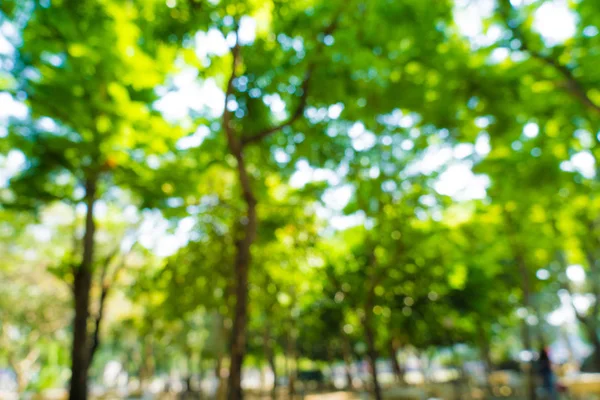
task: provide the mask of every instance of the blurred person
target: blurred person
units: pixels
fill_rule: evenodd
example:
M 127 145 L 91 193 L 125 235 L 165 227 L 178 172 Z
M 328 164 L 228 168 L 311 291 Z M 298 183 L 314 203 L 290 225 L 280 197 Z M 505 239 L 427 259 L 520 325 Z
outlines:
M 542 348 L 540 352 L 539 365 L 539 372 L 541 376 L 544 391 L 547 398 L 553 400 L 558 400 L 558 395 L 555 376 L 553 371 L 552 366 L 547 349 Z

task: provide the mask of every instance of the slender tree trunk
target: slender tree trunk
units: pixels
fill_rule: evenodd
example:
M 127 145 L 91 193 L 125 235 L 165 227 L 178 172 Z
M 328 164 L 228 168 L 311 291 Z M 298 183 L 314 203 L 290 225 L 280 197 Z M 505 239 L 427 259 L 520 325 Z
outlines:
M 232 71 L 227 83 L 223 116 L 223 128 L 225 133 L 230 154 L 236 159 L 238 179 L 242 193 L 242 198 L 246 205 L 246 214 L 240 222 L 240 236 L 235 239 L 236 252 L 234 266 L 234 271 L 236 282 L 234 291 L 235 297 L 233 324 L 230 345 L 230 367 L 228 381 L 228 400 L 241 400 L 243 396 L 241 383 L 242 373 L 242 367 L 246 349 L 246 334 L 248 307 L 248 273 L 251 260 L 251 248 L 257 233 L 256 199 L 253 192 L 251 178 L 247 170 L 244 155 L 244 146 L 231 124 L 231 113 L 227 108 L 228 96 L 233 93 L 236 73 L 240 59 L 240 46 L 238 40 L 232 50 Z
M 139 373 L 140 383 L 142 390 L 146 390 L 149 379 L 154 375 L 154 355 L 153 350 L 152 339 L 150 335 L 146 335 L 144 338 L 142 352 L 143 353 Z
M 535 400 L 537 398 L 536 387 L 536 377 L 534 365 L 533 361 L 529 361 L 527 365 L 527 384 L 526 388 L 527 392 L 527 399 L 531 400 Z M 530 328 L 526 320 L 523 320 L 522 325 L 522 339 L 524 348 L 531 352 L 532 348 Z
M 587 335 L 588 339 L 592 345 L 594 350 L 592 356 L 592 369 L 596 372 L 600 372 L 600 339 L 598 336 L 597 324 L 593 316 L 585 317 L 577 314 L 578 318 L 582 324 Z
M 247 170 L 242 146 L 229 126 L 229 113 L 225 112 L 224 123 L 230 151 L 237 161 L 238 178 L 242 191 L 242 196 L 246 206 L 246 214 L 241 223 L 241 237 L 236 239 L 236 253 L 234 269 L 236 282 L 235 289 L 235 298 L 234 315 L 230 349 L 230 369 L 228 383 L 228 400 L 239 400 L 243 398 L 241 383 L 242 367 L 246 349 L 246 334 L 248 307 L 248 273 L 251 260 L 251 248 L 257 233 L 256 201 L 251 184 L 251 178 Z M 228 87 L 232 84 L 231 80 Z
M 23 394 L 25 391 L 28 385 L 28 380 L 26 374 L 23 372 L 16 372 L 17 390 L 18 394 Z
M 93 211 L 96 200 L 96 179 L 87 179 L 86 184 L 86 201 L 87 209 L 86 213 L 85 230 L 83 241 L 83 256 L 82 261 L 74 274 L 73 288 L 75 313 L 73 323 L 73 334 L 71 358 L 71 373 L 69 400 L 87 400 L 87 383 L 89 364 L 89 345 L 87 324 L 89 315 L 90 293 L 92 279 L 95 226 Z
M 452 362 L 453 366 L 458 374 L 457 378 L 453 382 L 454 394 L 455 400 L 461 400 L 463 397 L 463 388 L 464 372 L 459 355 L 456 352 L 454 344 L 452 347 Z
M 38 359 L 40 353 L 38 349 L 36 348 L 31 349 L 25 357 L 18 357 L 9 349 L 13 346 L 9 343 L 3 343 L 3 340 L 0 345 L 8 349 L 8 363 L 15 375 L 17 386 L 17 394 L 23 394 L 29 383 L 29 373 L 32 367 Z M 38 335 L 35 334 L 36 338 L 31 337 L 33 343 L 35 341 Z
M 215 375 L 217 379 L 217 388 L 215 396 L 215 400 L 222 400 L 226 398 L 227 394 L 226 382 L 224 377 L 222 375 L 222 368 L 223 356 L 218 354 L 215 367 Z
M 349 339 L 345 333 L 342 333 L 343 339 L 342 349 L 345 367 L 346 378 L 347 382 L 347 390 L 353 390 L 352 364 L 352 359 L 351 348 L 350 344 Z
M 277 379 L 278 379 L 277 372 L 276 364 L 274 355 L 272 354 L 269 358 L 269 363 L 273 376 L 273 384 L 272 388 L 273 398 L 275 398 L 277 389 L 277 384 L 278 386 Z
M 375 344 L 375 337 L 373 329 L 373 306 L 374 288 L 370 288 L 366 304 L 364 310 L 363 324 L 367 343 L 367 353 L 370 365 L 373 387 L 373 395 L 376 400 L 382 400 L 382 395 L 377 372 L 377 352 Z
M 594 359 L 594 372 L 600 372 L 600 340 L 598 337 L 597 331 L 594 328 L 594 335 L 592 339 L 592 342 L 594 350 L 593 361 Z M 590 332 L 590 337 L 592 333 L 593 332 Z
M 597 238 L 592 245 L 587 247 L 585 251 L 590 271 L 590 275 L 589 279 L 591 286 L 591 290 L 595 300 L 589 311 L 590 315 L 586 319 L 587 323 L 584 323 L 590 341 L 594 349 L 593 359 L 595 372 L 600 372 L 600 339 L 598 335 L 598 321 L 600 317 L 600 260 L 597 259 L 595 250 L 593 246 L 598 246 L 600 243 Z M 588 225 L 589 237 L 595 237 L 594 233 L 596 225 L 592 220 Z
M 490 342 L 487 334 L 480 321 L 477 324 L 477 331 L 479 342 L 480 357 L 483 362 L 484 370 L 484 377 L 485 379 L 484 384 L 485 390 L 487 390 L 489 396 L 492 396 L 493 391 L 492 386 L 490 382 L 490 376 L 493 371 L 494 367 L 493 363 L 491 359 L 490 350 Z
M 246 349 L 246 332 L 248 308 L 248 272 L 251 259 L 251 246 L 255 239 L 257 227 L 256 205 L 257 204 L 251 191 L 245 192 L 244 196 L 247 207 L 246 219 L 243 223 L 244 228 L 243 237 L 236 241 L 235 277 L 236 277 L 234 317 L 231 339 L 230 354 L 231 359 L 228 390 L 228 400 L 239 400 L 243 398 L 241 383 L 241 377 L 243 361 Z M 238 161 L 238 168 L 240 172 L 240 181 L 246 181 L 249 189 L 249 177 L 245 169 L 243 162 L 243 157 L 240 153 L 240 158 Z
M 397 357 L 398 349 L 397 341 L 393 338 L 388 342 L 389 348 L 390 356 L 395 376 L 397 381 L 402 384 L 404 383 L 404 373 L 402 367 L 399 362 Z
M 272 396 L 274 399 L 277 386 L 277 371 L 276 367 L 274 351 L 271 337 L 270 336 L 270 326 L 267 322 L 265 329 L 264 335 L 265 357 L 268 363 L 271 370 L 273 377 Z
M 17 393 L 20 395 L 24 394 L 26 387 L 27 389 L 28 381 L 25 371 L 21 368 L 18 361 L 12 357 L 9 357 L 8 361 L 15 375 L 15 379 L 17 384 Z
M 296 348 L 294 328 L 292 325 L 288 338 L 288 350 L 290 365 L 288 369 L 289 374 L 288 377 L 288 386 L 289 398 L 292 400 L 296 393 L 295 390 L 295 384 L 297 372 L 297 361 Z
M 529 312 L 531 309 L 531 291 L 530 276 L 524 256 L 525 252 L 521 247 L 521 245 L 515 237 L 515 233 L 514 221 L 509 213 L 505 214 L 509 238 L 517 271 L 521 278 L 521 287 L 523 295 L 523 307 Z M 527 378 L 527 400 L 537 400 L 536 385 L 536 373 L 532 357 L 528 365 Z M 533 353 L 531 328 L 525 318 L 522 325 L 522 337 L 524 349 L 532 354 Z

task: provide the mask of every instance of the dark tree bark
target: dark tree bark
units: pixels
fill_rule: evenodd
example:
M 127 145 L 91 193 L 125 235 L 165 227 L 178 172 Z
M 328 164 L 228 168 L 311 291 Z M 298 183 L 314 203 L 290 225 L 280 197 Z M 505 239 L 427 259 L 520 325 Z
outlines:
M 272 390 L 273 394 L 273 398 L 275 398 L 278 383 L 277 382 L 278 377 L 277 375 L 277 371 L 274 354 L 273 356 L 272 354 L 269 358 L 268 362 L 272 371 L 273 375 L 273 385 Z
M 112 253 L 107 256 L 104 262 L 100 278 L 101 293 L 98 302 L 98 310 L 94 320 L 94 328 L 91 335 L 91 340 L 88 363 L 91 366 L 96 352 L 100 345 L 100 333 L 105 312 L 106 301 L 110 292 L 110 290 L 117 277 L 120 270 L 125 265 L 125 260 L 115 269 L 112 275 L 112 278 L 108 278 L 109 269 L 113 260 L 119 252 L 119 246 Z
M 92 275 L 95 229 L 95 223 L 93 213 L 96 197 L 96 179 L 88 179 L 85 184 L 85 197 L 87 209 L 86 213 L 85 230 L 83 241 L 83 255 L 82 262 L 74 272 L 73 288 L 75 312 L 73 324 L 73 335 L 71 357 L 71 375 L 69 395 L 69 400 L 87 400 L 87 381 L 90 358 L 89 340 L 87 326 L 89 314 L 90 292 L 92 281 Z
M 246 339 L 248 291 L 248 272 L 251 259 L 251 247 L 255 239 L 257 231 L 256 199 L 253 191 L 251 178 L 247 170 L 244 154 L 243 147 L 231 124 L 231 114 L 225 105 L 225 110 L 223 116 L 223 126 L 226 136 L 229 152 L 236 158 L 238 179 L 242 193 L 242 197 L 246 205 L 246 214 L 240 222 L 239 236 L 235 242 L 236 253 L 234 265 L 236 284 L 234 289 L 235 297 L 234 313 L 230 347 L 230 370 L 228 380 L 228 400 L 238 400 L 243 398 L 241 383 L 242 368 L 246 347 Z M 239 61 L 240 46 L 238 41 L 232 50 L 233 59 L 232 72 L 227 85 L 226 100 L 233 92 L 233 83 L 236 77 L 236 71 Z
M 153 346 L 153 341 L 151 335 L 146 335 L 143 339 L 141 361 L 138 374 L 140 379 L 141 386 L 144 390 L 146 388 L 150 379 L 154 374 L 155 366 Z
M 521 288 L 523 297 L 522 304 L 527 311 L 531 310 L 531 290 L 530 275 L 525 258 L 525 252 L 521 245 L 515 237 L 516 233 L 515 224 L 511 215 L 506 212 L 505 217 L 508 237 L 517 271 L 521 278 Z M 536 373 L 532 359 L 528 364 L 527 375 L 527 400 L 537 400 L 536 385 Z M 533 351 L 532 344 L 532 339 L 531 328 L 524 318 L 522 325 L 522 339 L 524 350 L 531 352 Z
M 263 339 L 264 343 L 264 347 L 265 357 L 268 363 L 273 375 L 272 399 L 275 398 L 275 394 L 277 386 L 277 373 L 275 361 L 275 354 L 273 346 L 273 341 L 271 337 L 270 324 L 267 322 L 265 325 L 264 335 Z
M 479 346 L 481 360 L 483 361 L 484 367 L 485 383 L 485 387 L 490 397 L 492 394 L 492 388 L 489 378 L 494 369 L 494 366 L 491 358 L 490 351 L 490 342 L 488 334 L 482 324 L 480 320 L 477 324 L 477 331 Z
M 288 382 L 289 398 L 292 400 L 296 393 L 296 385 L 295 385 L 298 372 L 297 369 L 298 367 L 297 340 L 296 328 L 293 317 L 290 323 L 290 329 L 288 335 L 287 351 L 289 356 L 289 360 L 293 362 L 293 366 L 290 365 L 288 378 Z M 293 301 L 292 305 L 296 303 L 295 292 L 293 295 Z
M 398 347 L 397 341 L 393 338 L 389 340 L 389 348 L 390 356 L 392 363 L 392 365 L 396 379 L 400 383 L 404 384 L 404 372 L 399 362 L 397 357 Z
M 300 99 L 294 111 L 288 119 L 280 124 L 269 127 L 257 132 L 241 136 L 232 125 L 232 114 L 227 108 L 227 103 L 230 97 L 234 95 L 234 82 L 237 76 L 237 68 L 240 61 L 240 45 L 236 35 L 236 43 L 232 49 L 232 71 L 227 83 L 223 116 L 222 121 L 229 152 L 236 159 L 238 180 L 246 207 L 245 215 L 241 223 L 240 237 L 236 239 L 236 253 L 234 265 L 234 271 L 236 279 L 234 313 L 230 347 L 230 368 L 228 380 L 228 400 L 240 400 L 244 397 L 241 384 L 242 367 L 246 349 L 246 331 L 248 315 L 248 272 L 251 262 L 251 248 L 256 237 L 258 225 L 256 210 L 257 201 L 252 186 L 252 180 L 246 166 L 244 150 L 247 146 L 260 142 L 267 137 L 291 125 L 302 116 L 306 107 L 311 77 L 316 66 L 315 61 L 311 61 L 307 67 L 300 89 Z M 327 26 L 323 33 L 331 35 L 336 28 L 342 9 L 340 9 L 331 24 Z M 315 52 L 320 52 L 323 46 L 321 42 Z
M 352 366 L 352 354 L 350 342 L 348 336 L 342 332 L 343 341 L 342 348 L 344 361 L 345 365 L 345 369 L 347 384 L 347 390 L 353 390 L 354 386 L 353 387 Z
M 371 284 L 368 291 L 367 298 L 365 303 L 363 321 L 363 325 L 365 333 L 367 345 L 367 353 L 369 361 L 372 378 L 373 390 L 373 395 L 376 400 L 382 400 L 382 396 L 381 389 L 378 378 L 377 361 L 378 354 L 376 348 L 375 341 L 375 337 L 373 325 L 374 290 L 375 286 Z
M 597 323 L 600 310 L 600 272 L 600 265 L 596 259 L 594 251 L 594 246 L 600 243 L 594 243 L 588 239 L 593 238 L 595 229 L 594 222 L 587 219 L 582 219 L 581 223 L 586 227 L 585 234 L 581 239 L 584 244 L 584 250 L 590 273 L 590 288 L 595 300 L 587 315 L 582 315 L 572 302 L 571 303 L 575 316 L 582 326 L 587 337 L 594 349 L 592 357 L 592 368 L 596 371 L 600 371 L 600 339 L 598 336 L 598 327 Z M 561 247 L 562 242 L 557 241 L 556 258 L 564 271 L 568 265 L 564 252 Z M 552 224 L 555 236 L 560 239 L 561 235 L 556 220 L 552 218 Z M 566 282 L 562 282 L 561 288 L 567 291 L 572 300 L 573 296 L 570 285 Z

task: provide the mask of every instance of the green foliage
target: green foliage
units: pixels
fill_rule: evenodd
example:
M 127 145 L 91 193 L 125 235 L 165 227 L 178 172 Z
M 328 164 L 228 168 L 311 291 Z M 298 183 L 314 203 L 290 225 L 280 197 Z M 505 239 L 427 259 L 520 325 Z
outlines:
M 390 353 L 390 344 L 425 352 L 465 345 L 493 354 L 522 349 L 515 339 L 521 327 L 529 327 L 534 346 L 555 338 L 559 329 L 549 329 L 546 317 L 561 305 L 557 293 L 589 296 L 596 300 L 576 315 L 592 344 L 598 333 L 595 322 L 600 315 L 599 185 L 600 58 L 600 9 L 594 0 L 568 3 L 578 22 L 573 37 L 554 45 L 536 31 L 535 16 L 544 1 L 518 6 L 504 0 L 481 22 L 489 34 L 485 40 L 463 38 L 455 21 L 458 5 L 451 1 L 174 1 L 63 0 L 0 2 L 0 32 L 14 30 L 15 55 L 0 54 L 0 93 L 28 108 L 25 118 L 14 118 L 0 110 L 0 124 L 9 128 L 0 141 L 0 227 L 1 279 L 10 283 L 0 292 L 1 366 L 34 353 L 39 375 L 29 386 L 37 390 L 63 383 L 67 366 L 68 294 L 83 259 L 88 226 L 83 215 L 91 183 L 97 184 L 92 270 L 90 331 L 105 286 L 110 286 L 106 324 L 100 331 L 105 340 L 92 372 L 98 380 L 107 361 L 119 360 L 127 371 L 141 379 L 175 370 L 191 374 L 227 359 L 240 273 L 233 269 L 247 231 L 248 189 L 257 202 L 258 226 L 249 264 L 247 347 L 253 364 L 273 363 L 280 356 L 330 362 Z M 452 195 L 441 186 L 461 186 L 452 171 L 457 165 L 489 181 L 484 196 Z M 581 264 L 588 277 L 583 283 L 567 279 L 570 264 Z M 18 168 L 7 164 L 9 150 L 26 160 Z M 110 280 L 104 274 L 122 262 L 126 271 Z M 126 250 L 131 229 L 136 230 L 134 250 Z M 354 221 L 343 227 L 335 221 Z

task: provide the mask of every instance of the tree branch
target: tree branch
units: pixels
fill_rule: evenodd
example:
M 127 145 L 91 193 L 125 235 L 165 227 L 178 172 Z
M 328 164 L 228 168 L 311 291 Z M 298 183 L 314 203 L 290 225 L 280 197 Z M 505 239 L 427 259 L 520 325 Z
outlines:
M 120 247 L 118 247 L 110 254 L 106 257 L 101 274 L 100 280 L 101 290 L 98 309 L 94 322 L 94 329 L 92 333 L 92 338 L 90 347 L 89 360 L 91 365 L 94 355 L 100 344 L 100 330 L 104 315 L 106 300 L 118 277 L 119 272 L 123 269 L 126 263 L 127 256 L 130 254 L 135 244 L 134 244 L 123 257 L 121 261 L 114 270 L 110 279 L 107 279 L 108 271 L 112 261 L 118 254 Z
M 534 58 L 539 60 L 552 68 L 565 78 L 567 83 L 566 87 L 569 91 L 575 97 L 585 106 L 589 108 L 593 111 L 600 114 L 600 105 L 593 102 L 582 85 L 575 76 L 572 69 L 562 64 L 556 59 L 541 53 L 531 48 L 524 35 L 521 25 L 512 26 L 510 22 L 511 17 L 509 13 L 516 11 L 510 0 L 501 0 L 500 10 L 505 20 L 506 25 L 512 32 L 514 37 L 520 41 L 521 45 L 521 50 L 528 53 Z
M 291 125 L 303 115 L 307 104 L 308 96 L 312 77 L 317 64 L 314 58 L 308 64 L 300 89 L 301 93 L 299 102 L 291 116 L 285 121 L 279 124 L 266 128 L 263 130 L 243 138 L 242 139 L 242 146 L 249 145 L 260 141 L 266 137 L 283 129 Z M 340 8 L 329 25 L 323 30 L 322 34 L 324 37 L 332 34 L 337 28 L 342 12 L 342 8 Z M 316 55 L 322 52 L 324 45 L 324 41 L 319 42 L 315 51 Z
M 235 44 L 231 51 L 232 57 L 231 74 L 228 80 L 225 95 L 223 116 L 222 117 L 223 128 L 226 134 L 229 145 L 232 149 L 237 152 L 241 150 L 241 145 L 231 126 L 231 111 L 227 110 L 227 105 L 229 98 L 233 93 L 234 88 L 233 84 L 237 76 L 236 71 L 239 62 L 240 52 L 240 47 L 237 23 L 236 22 L 235 37 Z

